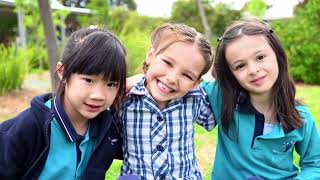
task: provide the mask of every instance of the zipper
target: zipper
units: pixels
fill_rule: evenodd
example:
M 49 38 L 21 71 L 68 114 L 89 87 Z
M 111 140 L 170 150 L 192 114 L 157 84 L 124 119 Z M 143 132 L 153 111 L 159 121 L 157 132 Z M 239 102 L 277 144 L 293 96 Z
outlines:
M 54 117 L 54 114 L 52 114 L 50 120 L 45 123 L 44 129 L 45 141 L 46 145 L 44 149 L 36 160 L 32 165 L 27 171 L 24 175 L 23 177 L 26 177 L 33 169 L 40 160 L 44 154 L 45 153 L 46 153 L 49 147 L 49 142 L 50 142 L 49 138 L 49 134 L 48 129 L 49 131 L 49 126 Z

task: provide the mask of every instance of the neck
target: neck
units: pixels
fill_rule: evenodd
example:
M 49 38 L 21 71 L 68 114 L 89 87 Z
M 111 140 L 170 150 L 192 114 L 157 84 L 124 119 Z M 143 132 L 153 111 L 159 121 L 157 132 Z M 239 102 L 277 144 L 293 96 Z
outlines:
M 84 136 L 87 130 L 89 125 L 88 121 L 81 121 L 75 122 L 71 120 L 72 124 L 75 129 L 77 133 L 78 134 Z
M 261 110 L 265 109 L 269 109 L 270 105 L 271 105 L 270 96 L 268 95 L 262 95 L 250 94 L 250 100 L 254 107 L 259 111 L 261 108 Z
M 252 95 L 251 93 L 250 98 L 250 100 L 252 104 L 260 113 L 264 114 L 265 120 L 265 122 L 269 124 L 273 124 L 276 122 L 275 115 L 275 111 L 273 106 L 272 103 L 270 95 Z
M 65 96 L 62 103 L 65 111 L 69 118 L 69 119 L 77 133 L 77 134 L 82 135 L 84 135 L 86 132 L 89 124 L 89 120 L 83 117 L 80 113 L 75 110 L 69 102 L 67 98 Z

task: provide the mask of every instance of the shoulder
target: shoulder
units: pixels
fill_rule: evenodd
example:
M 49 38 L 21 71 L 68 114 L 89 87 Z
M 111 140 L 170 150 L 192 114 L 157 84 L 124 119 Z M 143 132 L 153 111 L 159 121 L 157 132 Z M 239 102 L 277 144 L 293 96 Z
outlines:
M 44 103 L 40 103 L 39 100 L 40 96 L 38 97 L 34 97 L 32 101 L 31 102 L 31 107 L 25 110 L 15 117 L 4 122 L 0 124 L 0 130 L 2 133 L 7 132 L 10 134 L 16 134 L 14 133 L 21 134 L 19 133 L 26 134 L 34 134 L 37 129 L 38 131 L 42 130 L 45 123 L 53 113 L 49 108 L 44 105 Z
M 208 101 L 208 96 L 204 89 L 203 88 L 199 86 L 200 87 L 198 87 L 194 89 L 193 89 L 187 93 L 184 97 L 187 98 L 194 98 L 198 99 L 202 101 Z
M 303 105 L 299 105 L 297 106 L 296 107 L 296 108 L 299 112 L 301 119 L 302 117 L 303 123 L 303 129 L 307 132 L 312 132 L 314 128 L 315 130 L 316 128 L 316 124 L 314 119 L 308 107 Z
M 215 80 L 211 80 L 213 81 L 205 81 L 201 82 L 200 86 L 204 89 L 207 94 L 209 94 L 219 90 L 220 87 L 219 86 L 217 81 Z
M 310 122 L 308 123 L 310 123 L 315 120 L 313 118 L 313 117 L 308 107 L 303 105 L 297 105 L 296 108 L 298 110 L 301 117 L 304 121 L 306 123 Z
M 28 108 L 15 117 L 11 119 L 7 120 L 0 124 L 0 131 L 3 132 L 7 132 L 11 133 L 18 132 L 22 130 L 28 131 L 31 128 L 35 127 L 37 122 L 36 121 L 35 115 L 31 109 L 32 108 Z

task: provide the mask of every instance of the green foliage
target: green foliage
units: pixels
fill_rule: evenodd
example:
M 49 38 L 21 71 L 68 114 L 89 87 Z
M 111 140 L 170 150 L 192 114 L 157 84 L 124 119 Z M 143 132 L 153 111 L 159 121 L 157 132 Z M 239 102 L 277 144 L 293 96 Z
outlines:
M 250 1 L 246 9 L 247 9 L 248 12 L 253 16 L 261 17 L 264 16 L 267 9 L 267 4 L 263 1 L 265 0 L 250 0 Z
M 150 40 L 151 32 L 157 27 L 167 21 L 163 18 L 156 18 L 152 17 L 142 16 L 133 11 L 129 11 L 122 7 L 111 10 L 110 17 L 111 21 L 107 23 L 107 27 L 116 34 L 127 49 L 127 53 L 128 75 L 130 76 L 139 72 L 140 72 L 143 62 L 144 62 L 147 50 L 150 45 Z
M 137 12 L 129 10 L 123 6 L 119 6 L 111 9 L 107 8 L 106 9 L 107 5 L 103 2 L 99 0 L 93 0 L 85 7 L 94 10 L 95 14 L 89 16 L 78 18 L 81 22 L 81 26 L 87 26 L 93 23 L 94 21 L 95 25 L 106 26 L 110 30 L 119 37 L 122 42 L 127 50 L 127 54 L 128 74 L 132 75 L 138 72 L 145 58 L 147 49 L 150 45 L 149 37 L 151 36 L 151 32 L 157 27 L 167 21 L 167 19 L 161 18 L 157 18 L 139 15 Z
M 116 180 L 118 176 L 119 176 L 121 171 L 122 161 L 118 160 L 114 160 L 111 166 L 106 173 L 105 178 L 105 180 Z
M 141 31 L 139 32 L 149 33 L 153 31 L 158 26 L 166 21 L 166 19 L 149 17 L 147 16 L 142 16 L 137 13 L 138 12 L 130 11 L 128 16 L 120 32 L 120 34 L 125 35 L 129 34 L 135 31 Z
M 38 47 L 34 45 L 29 44 L 25 50 L 24 54 L 24 58 L 29 61 L 29 66 L 30 70 L 35 69 L 48 69 L 48 60 L 47 51 L 45 47 Z
M 206 2 L 202 2 L 207 17 L 208 23 L 213 34 L 213 38 L 221 36 L 226 26 L 236 19 L 239 19 L 241 15 L 240 11 L 230 9 L 226 4 L 220 3 L 213 8 L 209 1 L 204 1 Z M 195 28 L 198 31 L 204 33 L 204 29 L 202 25 L 200 16 L 196 4 L 195 0 L 177 0 L 173 5 L 172 9 L 171 20 L 173 22 L 184 23 Z
M 184 23 L 195 28 L 195 29 L 199 31 L 204 32 L 204 28 L 202 27 L 201 20 L 196 4 L 195 0 L 177 0 L 179 1 L 175 1 L 172 7 L 171 17 L 171 21 L 179 23 Z M 208 12 L 207 10 L 211 7 L 208 7 L 208 4 L 203 4 L 206 14 Z M 210 21 L 209 24 L 210 26 Z
M 24 51 L 12 45 L 8 47 L 0 46 L 0 75 L 1 73 L 0 80 L 0 94 L 2 94 L 11 90 L 16 89 L 21 87 L 23 82 L 24 77 L 27 71 L 28 65 L 28 61 L 24 59 Z
M 30 68 L 34 68 L 47 69 L 48 67 L 48 60 L 45 41 L 45 36 L 39 9 L 38 2 L 34 0 L 15 0 L 16 7 L 15 11 L 21 10 L 25 13 L 24 19 L 24 23 L 26 28 L 27 34 L 27 46 L 24 53 L 25 57 L 30 63 Z M 64 27 L 65 25 L 61 19 L 65 19 L 69 14 L 71 12 L 60 10 L 52 12 L 54 24 L 58 27 Z M 58 37 L 60 32 L 56 31 Z
M 130 10 L 136 10 L 136 4 L 134 0 L 110 0 L 110 4 L 112 4 L 114 6 L 121 7 L 119 6 L 125 7 Z
M 86 7 L 87 8 L 91 9 L 93 13 L 89 15 L 83 16 L 77 16 L 77 18 L 82 26 L 97 25 L 105 25 L 111 20 L 109 17 L 109 3 L 108 1 L 94 0 L 90 0 Z
M 130 16 L 130 12 L 124 8 L 122 7 L 116 7 L 118 8 L 114 8 L 110 13 L 110 19 L 112 19 L 112 21 L 109 21 L 107 24 L 108 28 L 114 32 L 116 34 L 120 34 L 124 26 L 124 25 L 129 17 Z
M 296 10 L 295 18 L 289 20 L 281 21 L 277 21 L 273 23 L 274 27 L 276 33 L 278 33 L 283 43 L 289 58 L 290 66 L 290 71 L 293 77 L 297 81 L 301 81 L 307 83 L 320 84 L 320 62 L 318 58 L 320 57 L 320 0 L 310 0 L 302 6 L 299 6 Z
M 123 42 L 127 50 L 128 74 L 130 76 L 142 72 L 142 65 L 145 59 L 147 50 L 150 45 L 149 36 L 150 38 L 150 33 L 143 32 L 139 31 L 134 31 L 129 34 L 125 35 L 120 35 L 119 37 L 122 42 Z

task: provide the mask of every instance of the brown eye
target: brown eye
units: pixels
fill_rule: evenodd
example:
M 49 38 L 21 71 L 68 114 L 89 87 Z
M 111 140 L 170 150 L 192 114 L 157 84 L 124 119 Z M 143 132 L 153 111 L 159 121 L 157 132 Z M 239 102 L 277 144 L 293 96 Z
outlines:
M 240 64 L 236 66 L 235 69 L 236 70 L 243 69 L 241 68 L 245 67 L 245 64 Z
M 107 85 L 109 87 L 118 87 L 118 83 L 116 82 L 108 82 Z
M 89 78 L 82 78 L 88 83 L 93 83 L 93 80 Z
M 257 60 L 262 60 L 266 57 L 263 55 L 259 55 L 258 57 L 257 55 Z

